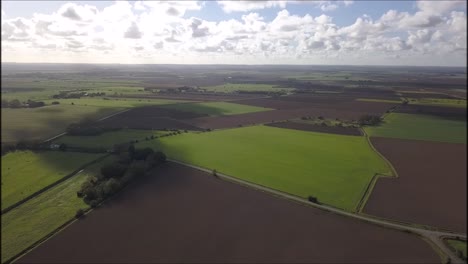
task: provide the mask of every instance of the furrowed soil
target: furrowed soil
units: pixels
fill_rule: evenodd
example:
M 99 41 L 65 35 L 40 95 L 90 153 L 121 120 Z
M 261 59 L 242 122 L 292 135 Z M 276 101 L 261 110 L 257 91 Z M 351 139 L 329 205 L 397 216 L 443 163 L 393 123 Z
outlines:
M 142 129 L 172 129 L 201 130 L 199 128 L 179 120 L 182 119 L 204 116 L 204 115 L 191 112 L 180 111 L 172 109 L 150 106 L 148 107 L 141 107 L 133 109 L 119 115 L 100 121 L 99 125 L 106 128 L 119 128 Z
M 297 122 L 291 122 L 288 121 L 284 122 L 279 122 L 267 124 L 265 125 L 274 127 L 292 129 L 298 130 L 318 132 L 335 134 L 360 136 L 362 135 L 361 131 L 357 128 L 346 127 L 330 126 L 323 126 L 314 124 L 310 124 Z
M 466 193 L 467 173 L 466 160 L 467 156 L 465 144 L 459 144 L 372 137 L 371 141 L 375 148 L 388 159 L 397 171 L 399 178 L 379 178 L 364 209 L 365 213 L 391 219 L 437 227 L 454 231 L 466 233 L 466 220 L 467 206 Z
M 368 224 L 352 219 L 339 216 L 272 196 L 252 189 L 217 179 L 211 175 L 180 165 L 169 163 L 157 169 L 154 175 L 139 180 L 104 205 L 70 226 L 20 259 L 17 263 L 96 263 L 100 262 L 117 263 L 150 263 L 162 262 L 180 263 L 189 262 L 202 263 L 251 262 L 259 263 L 328 262 L 341 263 L 345 262 L 370 263 L 435 263 L 441 261 L 430 245 L 413 235 Z
M 368 114 L 379 115 L 383 114 L 396 104 L 356 101 L 324 104 L 300 102 L 279 102 L 275 101 L 269 106 L 267 99 L 257 99 L 262 101 L 257 104 L 257 100 L 234 101 L 240 104 L 248 104 L 244 102 L 250 101 L 248 105 L 273 108 L 281 108 L 276 110 L 235 115 L 214 117 L 202 117 L 185 120 L 186 122 L 198 127 L 215 129 L 222 128 L 228 128 L 246 125 L 271 123 L 274 122 L 303 117 L 317 117 L 321 116 L 325 118 L 345 120 L 357 120 L 364 115 Z M 301 108 L 295 108 L 298 104 Z M 310 105 L 307 107 L 303 106 Z
M 451 107 L 438 106 L 420 105 L 407 105 L 403 107 L 399 107 L 394 111 L 399 113 L 420 114 L 433 115 L 447 118 L 456 119 L 467 119 L 467 108 Z

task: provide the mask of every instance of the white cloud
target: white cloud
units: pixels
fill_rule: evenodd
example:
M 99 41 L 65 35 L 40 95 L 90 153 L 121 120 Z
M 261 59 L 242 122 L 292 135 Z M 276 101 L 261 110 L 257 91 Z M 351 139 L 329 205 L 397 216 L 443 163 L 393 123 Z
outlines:
M 305 63 L 309 62 L 340 63 L 373 63 L 379 61 L 384 65 L 391 57 L 393 63 L 397 63 L 397 57 L 402 63 L 425 61 L 427 57 L 443 63 L 464 63 L 461 59 L 466 53 L 466 11 L 454 11 L 460 9 L 460 4 L 418 2 L 414 12 L 387 11 L 375 21 L 364 13 L 351 24 L 338 26 L 330 13 L 323 14 L 337 7 L 351 6 L 352 1 L 313 1 L 304 4 L 324 11 L 315 16 L 293 14 L 285 6 L 299 3 L 296 1 L 269 1 L 219 2 L 225 12 L 242 12 L 266 8 L 281 8 L 273 19 L 267 20 L 256 12 L 241 13 L 239 19 L 212 21 L 206 20 L 202 17 L 187 17 L 186 12 L 203 9 L 203 3 L 198 1 L 145 1 L 135 2 L 117 1 L 102 9 L 93 6 L 70 3 L 65 4 L 50 14 L 35 14 L 31 17 L 2 20 L 2 50 L 7 50 L 6 59 L 16 61 L 30 58 L 57 59 L 93 62 L 98 59 L 107 62 L 182 63 L 190 61 L 201 63 Z M 47 50 L 48 58 L 44 58 L 43 50 Z
M 124 34 L 124 37 L 127 38 L 134 39 L 138 39 L 142 37 L 142 34 L 138 28 L 137 24 L 134 22 L 133 22 Z
M 245 12 L 262 9 L 274 7 L 286 8 L 287 1 L 257 1 L 253 0 L 251 1 L 217 1 L 217 2 L 221 7 L 223 11 L 227 13 L 236 12 Z

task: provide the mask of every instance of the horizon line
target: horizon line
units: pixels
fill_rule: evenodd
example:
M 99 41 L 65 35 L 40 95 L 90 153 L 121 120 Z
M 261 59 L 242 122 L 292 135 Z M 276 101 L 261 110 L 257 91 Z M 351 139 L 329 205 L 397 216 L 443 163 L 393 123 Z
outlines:
M 1 64 L 65 64 L 72 65 L 76 64 L 81 65 L 119 65 L 123 66 L 128 65 L 159 65 L 163 66 L 167 65 L 178 66 L 190 66 L 194 65 L 201 66 L 335 66 L 358 67 L 426 67 L 449 68 L 467 68 L 467 65 L 463 66 L 459 66 L 425 65 L 394 65 L 372 64 L 367 64 L 363 65 L 359 64 L 207 64 L 203 63 L 199 64 L 193 64 L 189 63 L 185 64 L 175 63 L 106 63 L 74 62 L 14 62 L 2 61 Z

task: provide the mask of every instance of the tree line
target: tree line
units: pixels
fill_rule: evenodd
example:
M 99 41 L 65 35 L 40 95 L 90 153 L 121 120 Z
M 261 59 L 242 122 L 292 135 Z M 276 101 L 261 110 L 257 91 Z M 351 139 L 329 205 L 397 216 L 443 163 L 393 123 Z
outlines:
M 105 165 L 100 168 L 100 174 L 88 178 L 82 185 L 80 189 L 77 193 L 78 197 L 82 198 L 84 202 L 92 207 L 96 207 L 100 203 L 127 185 L 136 178 L 140 178 L 146 174 L 152 169 L 165 162 L 166 160 L 166 156 L 163 152 L 157 151 L 155 152 L 152 148 L 135 149 L 134 145 L 130 145 L 127 151 L 119 153 L 117 161 Z M 77 211 L 77 217 L 81 216 L 82 211 Z

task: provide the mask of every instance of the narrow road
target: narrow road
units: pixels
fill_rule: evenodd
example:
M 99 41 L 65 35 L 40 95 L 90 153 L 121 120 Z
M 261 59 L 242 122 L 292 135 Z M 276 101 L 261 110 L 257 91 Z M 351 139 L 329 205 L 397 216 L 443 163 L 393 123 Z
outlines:
M 230 176 L 217 172 L 217 175 L 225 180 L 253 188 L 259 190 L 284 198 L 323 210 L 335 213 L 341 215 L 361 220 L 370 223 L 395 229 L 402 231 L 408 231 L 421 236 L 429 240 L 451 259 L 451 263 L 466 263 L 461 259 L 443 243 L 442 238 L 461 238 L 466 240 L 466 234 L 462 234 L 444 231 L 430 230 L 405 224 L 393 222 L 388 220 L 379 219 L 346 211 L 336 208 L 330 206 L 313 203 L 303 198 L 289 194 L 263 186 L 246 181 Z M 168 159 L 169 161 L 209 173 L 212 173 L 212 170 L 196 166 L 183 162 L 171 159 Z

